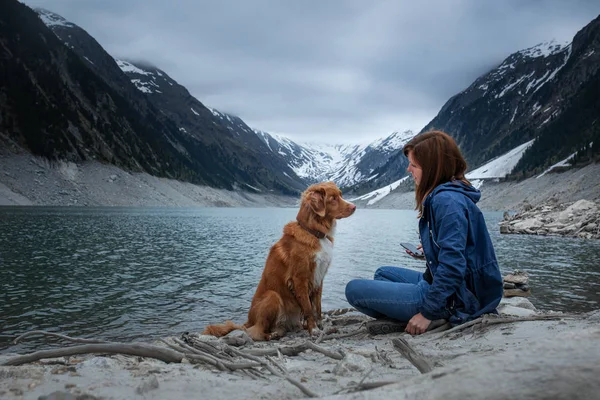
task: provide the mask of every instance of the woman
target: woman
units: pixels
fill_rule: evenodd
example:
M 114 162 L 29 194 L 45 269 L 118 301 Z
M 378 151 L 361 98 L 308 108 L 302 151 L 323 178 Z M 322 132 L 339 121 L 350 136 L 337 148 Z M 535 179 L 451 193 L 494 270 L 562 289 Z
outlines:
M 480 192 L 471 185 L 464 175 L 467 165 L 455 141 L 444 132 L 432 131 L 415 137 L 404 146 L 403 151 L 409 161 L 408 172 L 413 176 L 415 183 L 416 210 L 418 210 L 420 239 L 427 266 L 425 273 L 399 267 L 381 267 L 376 271 L 374 280 L 351 280 L 346 287 L 347 301 L 358 310 L 372 317 L 383 320 L 370 322 L 369 330 L 373 333 L 384 333 L 403 330 L 413 335 L 422 333 L 448 320 L 453 324 L 460 324 L 486 313 L 495 313 L 502 296 L 502 279 L 484 218 L 476 203 L 480 198 Z

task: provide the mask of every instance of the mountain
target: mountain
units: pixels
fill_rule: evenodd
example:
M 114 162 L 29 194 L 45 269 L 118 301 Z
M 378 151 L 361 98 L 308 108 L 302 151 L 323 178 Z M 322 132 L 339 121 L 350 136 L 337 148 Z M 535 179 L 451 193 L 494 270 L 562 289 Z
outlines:
M 403 132 L 394 132 L 389 136 L 366 144 L 348 145 L 332 145 L 312 143 L 297 143 L 286 138 L 260 131 L 255 132 L 268 145 L 272 152 L 281 155 L 288 163 L 298 176 L 303 177 L 312 182 L 324 180 L 333 180 L 348 193 L 360 193 L 375 187 L 386 185 L 406 174 L 407 160 L 401 153 L 403 145 L 415 135 L 412 131 L 408 130 Z
M 296 195 L 311 182 L 334 179 L 348 194 L 359 196 L 385 193 L 410 186 L 405 178 L 407 161 L 401 153 L 402 146 L 415 135 L 412 131 L 394 132 L 388 137 L 364 144 L 328 145 L 297 142 L 253 128 L 237 116 L 206 106 L 164 71 L 146 62 L 113 59 L 85 30 L 49 11 L 38 9 L 39 19 L 25 6 L 13 0 L 2 2 L 0 36 L 3 44 L 0 65 L 4 73 L 0 79 L 0 143 L 24 148 L 35 154 L 74 161 L 97 160 L 128 169 L 222 188 Z M 447 131 L 456 138 L 469 163 L 469 173 L 476 171 L 483 179 L 498 178 L 499 164 L 483 165 L 506 154 L 511 166 L 510 177 L 516 179 L 538 174 L 567 159 L 568 163 L 583 164 L 600 158 L 598 113 L 600 82 L 600 22 L 598 17 L 575 35 L 571 43 L 560 44 L 548 42 L 514 53 L 463 91 L 452 97 L 421 132 L 436 128 Z
M 468 88 L 449 99 L 435 118 L 418 133 L 436 129 L 446 131 L 456 139 L 468 162 L 467 178 L 479 187 L 487 180 L 522 179 L 533 176 L 540 177 L 547 173 L 586 165 L 600 160 L 600 15 L 578 32 L 571 43 L 546 42 L 510 55 L 497 67 L 475 80 Z M 398 179 L 385 185 L 373 186 L 371 191 L 364 190 L 354 199 L 367 205 L 375 204 L 391 193 L 400 193 L 414 190 L 410 180 Z M 401 177 L 397 170 L 392 173 L 382 168 L 389 176 Z
M 179 131 L 184 135 L 188 135 L 208 145 L 216 144 L 222 147 L 225 159 L 248 170 L 253 170 L 255 175 L 263 176 L 268 179 L 269 174 L 276 180 L 274 185 L 280 191 L 287 194 L 292 194 L 303 190 L 308 182 L 302 177 L 298 176 L 281 155 L 273 153 L 264 142 L 241 118 L 207 107 L 196 98 L 190 94 L 188 90 L 173 79 L 164 71 L 146 63 L 132 61 L 116 60 L 117 65 L 143 96 L 179 126 Z
M 170 98 L 187 104 L 188 115 L 183 115 L 179 106 L 176 111 L 138 88 L 96 41 L 82 29 L 54 14 L 40 9 L 40 17 L 25 5 L 13 0 L 6 0 L 0 6 L 1 75 L 0 80 L 0 140 L 8 145 L 19 147 L 41 156 L 78 162 L 92 160 L 109 163 L 131 171 L 144 171 L 150 174 L 222 188 L 296 194 L 307 185 L 276 158 L 270 157 L 270 152 L 258 138 L 241 141 L 219 122 L 210 111 L 179 86 L 180 98 Z M 164 85 L 175 86 L 171 80 Z
M 360 194 L 371 191 L 376 188 L 380 188 L 398 181 L 398 179 L 407 176 L 406 169 L 408 165 L 408 161 L 402 152 L 403 146 L 416 135 L 411 131 L 407 130 L 403 132 L 394 132 L 386 138 L 377 140 L 370 144 L 364 148 L 357 148 L 348 159 L 349 160 L 338 173 L 348 176 L 354 177 L 354 181 L 350 181 L 346 190 L 351 194 Z
M 208 108 L 191 96 L 187 90 L 169 77 L 167 73 L 148 64 L 117 60 L 117 64 L 140 91 L 148 96 L 154 104 L 183 126 L 190 123 L 188 118 L 193 114 L 193 120 L 204 121 L 208 112 L 222 126 L 228 130 L 227 134 L 243 145 L 246 149 L 256 149 L 265 160 L 270 160 L 273 168 L 279 170 L 289 179 L 301 180 L 306 184 L 327 180 L 332 180 L 347 190 L 354 191 L 363 186 L 366 182 L 378 177 L 373 171 L 386 165 L 400 150 L 405 142 L 414 136 L 413 131 L 395 132 L 386 138 L 364 145 L 332 145 L 309 143 L 297 143 L 287 138 L 251 128 L 240 117 L 212 108 Z M 407 165 L 405 157 L 401 157 L 396 161 L 392 161 L 391 165 L 398 165 L 397 170 L 403 172 Z M 391 180 L 398 179 L 396 175 L 388 179 L 379 176 L 372 184 L 386 184 Z
M 572 42 L 563 44 L 548 42 L 512 54 L 497 67 L 480 77 L 470 86 L 447 101 L 438 114 L 421 132 L 433 129 L 441 129 L 453 135 L 463 151 L 470 166 L 477 167 L 489 160 L 527 142 L 534 140 L 512 172 L 513 177 L 525 177 L 539 173 L 552 164 L 574 152 L 581 151 L 592 154 L 598 154 L 599 116 L 600 80 L 599 76 L 600 56 L 600 17 L 597 17 L 575 35 Z
M 103 85 L 102 90 L 95 89 L 90 91 L 94 95 L 104 94 L 121 99 L 119 105 L 129 110 L 131 117 L 140 121 L 131 132 L 121 136 L 117 142 L 110 142 L 105 152 L 122 154 L 121 158 L 105 157 L 88 148 L 89 154 L 80 154 L 82 146 L 74 141 L 73 150 L 78 156 L 69 156 L 53 148 L 36 152 L 30 143 L 23 146 L 35 154 L 78 161 L 93 159 L 118 165 L 126 169 L 147 171 L 152 174 L 232 189 L 237 188 L 253 191 L 268 190 L 286 194 L 296 194 L 310 183 L 322 180 L 333 180 L 351 192 L 361 191 L 361 185 L 369 188 L 374 184 L 386 184 L 397 176 L 390 177 L 375 171 L 389 163 L 399 165 L 397 170 L 403 173 L 406 166 L 402 157 L 395 157 L 406 138 L 412 137 L 412 132 L 394 133 L 387 138 L 365 145 L 338 145 L 300 144 L 283 137 L 250 128 L 241 118 L 205 106 L 165 72 L 148 63 L 115 59 L 105 51 L 99 43 L 82 28 L 47 10 L 37 9 L 40 18 L 59 40 L 73 59 L 73 52 L 79 57 L 78 67 L 95 77 L 91 80 Z M 156 151 L 137 155 L 122 147 L 141 134 L 153 134 Z M 101 128 L 93 131 L 81 131 L 84 137 L 106 143 L 104 136 L 110 135 Z M 78 86 L 78 82 L 70 78 L 64 80 Z M 139 161 L 139 157 L 150 157 L 154 160 Z M 149 122 L 155 125 L 152 129 L 145 125 Z M 77 114 L 77 105 L 73 105 L 73 113 Z M 90 99 L 89 109 L 95 107 Z M 115 117 L 107 112 L 107 118 Z M 6 120 L 13 122 L 8 114 Z M 122 124 L 131 127 L 134 123 Z M 134 147 L 143 147 L 137 143 Z
M 172 130 L 168 123 L 152 112 L 143 114 L 137 107 L 109 86 L 89 68 L 89 62 L 78 56 L 53 34 L 31 9 L 15 0 L 7 0 L 0 3 L 0 120 L 0 138 L 7 146 L 23 148 L 34 154 L 53 159 L 63 159 L 73 161 L 95 160 L 113 164 L 132 171 L 145 171 L 154 175 L 185 179 L 197 182 L 223 187 L 227 185 L 227 181 L 221 176 L 210 174 L 199 168 L 195 160 L 182 154 L 167 142 Z

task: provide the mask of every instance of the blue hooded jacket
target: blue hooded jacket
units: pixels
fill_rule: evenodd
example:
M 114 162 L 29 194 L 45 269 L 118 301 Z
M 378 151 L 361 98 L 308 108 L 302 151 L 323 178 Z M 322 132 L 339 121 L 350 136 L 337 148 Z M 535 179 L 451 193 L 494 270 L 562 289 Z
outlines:
M 482 196 L 477 189 L 460 181 L 451 181 L 438 186 L 425 198 L 422 216 L 419 222 L 419 229 L 422 246 L 433 280 L 420 311 L 423 316 L 430 320 L 447 318 L 450 312 L 450 323 L 459 324 L 476 318 L 485 313 L 495 313 L 503 294 L 502 278 L 493 247 L 482 212 L 475 204 Z

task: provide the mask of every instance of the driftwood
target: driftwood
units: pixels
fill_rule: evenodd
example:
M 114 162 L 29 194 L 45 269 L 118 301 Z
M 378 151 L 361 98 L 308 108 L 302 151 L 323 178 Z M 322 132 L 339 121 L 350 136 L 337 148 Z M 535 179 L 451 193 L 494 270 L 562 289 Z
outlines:
M 36 330 L 34 331 L 27 332 L 19 336 L 14 339 L 13 343 L 16 344 L 21 340 L 27 337 L 37 335 L 49 336 L 56 337 L 70 341 L 80 343 L 86 343 L 90 344 L 99 343 L 111 343 L 106 341 L 95 339 L 75 338 L 68 336 L 56 333 Z
M 344 356 L 338 352 L 334 352 L 321 347 L 316 344 L 309 341 L 306 341 L 297 345 L 289 346 L 282 346 L 277 348 L 267 349 L 248 349 L 243 352 L 254 356 L 277 356 L 279 351 L 282 355 L 295 356 L 310 349 L 337 360 L 341 360 Z
M 536 315 L 525 317 L 503 317 L 486 315 L 444 331 L 440 333 L 436 336 L 432 336 L 433 339 L 438 339 L 452 333 L 458 332 L 477 325 L 482 326 L 486 326 L 510 323 L 531 321 L 554 320 L 558 320 L 566 318 L 572 318 L 576 317 L 575 315 L 565 314 L 547 314 L 545 315 Z
M 301 390 L 308 397 L 320 397 L 297 380 L 290 377 L 284 368 L 273 360 L 263 360 L 250 354 L 245 354 L 223 343 L 226 351 L 210 344 L 197 342 L 204 350 L 197 349 L 178 339 L 174 339 L 175 344 L 162 340 L 169 348 L 140 343 L 113 343 L 90 339 L 79 339 L 59 334 L 41 331 L 31 331 L 16 338 L 15 342 L 29 336 L 40 334 L 46 336 L 52 336 L 76 342 L 84 341 L 90 343 L 84 345 L 41 351 L 14 357 L 1 364 L 3 366 L 17 366 L 47 358 L 52 358 L 83 354 L 121 354 L 152 358 L 166 362 L 180 363 L 185 358 L 192 362 L 202 362 L 215 367 L 223 371 L 234 371 L 241 370 L 254 378 L 261 375 L 256 369 L 260 367 L 266 368 L 271 374 L 283 378 Z M 310 342 L 304 343 L 305 349 L 312 349 L 340 360 L 344 356 L 330 351 Z M 228 353 L 252 360 L 249 362 L 232 362 L 222 356 Z M 283 372 L 278 372 L 270 365 L 270 361 Z M 276 348 L 274 356 L 280 355 Z
M 189 335 L 184 337 L 184 339 L 194 344 L 190 346 L 179 340 L 175 339 L 177 343 L 187 349 L 194 349 L 195 353 L 200 352 L 214 364 L 217 355 L 221 359 L 227 355 L 243 357 L 252 361 L 254 363 L 236 364 L 232 364 L 222 360 L 221 364 L 227 368 L 234 367 L 238 367 L 235 369 L 245 368 L 264 367 L 273 375 L 283 378 L 301 390 L 306 395 L 310 397 L 320 397 L 300 382 L 290 377 L 285 368 L 270 358 L 269 356 L 278 356 L 282 354 L 291 355 L 296 355 L 303 351 L 310 349 L 321 352 L 329 356 L 343 358 L 341 354 L 335 353 L 320 347 L 313 343 L 307 341 L 298 346 L 294 346 L 282 347 L 274 349 L 254 349 L 243 351 L 237 349 L 224 343 L 220 343 L 221 349 L 199 340 L 194 340 Z M 194 347 L 198 345 L 214 354 L 208 354 Z M 276 370 L 270 365 L 269 361 L 279 369 L 281 373 Z M 268 359 L 265 361 L 256 356 L 263 356 Z M 200 354 L 195 355 L 200 357 Z
M 335 334 L 325 335 L 321 340 L 321 341 L 325 341 L 329 340 L 346 338 L 363 334 L 367 334 L 368 333 L 367 329 L 363 328 L 359 329 L 355 331 L 343 334 Z
M 414 350 L 410 345 L 403 337 L 392 339 L 393 346 L 397 350 L 408 360 L 422 373 L 427 373 L 433 370 L 433 368 L 425 358 Z
M 349 312 L 353 312 L 357 310 L 353 308 L 339 308 L 341 309 L 336 309 L 327 311 L 322 313 L 324 315 L 333 316 L 337 316 L 345 314 Z
M 153 358 L 169 363 L 171 362 L 178 363 L 184 358 L 184 354 L 162 347 L 138 343 L 103 343 L 101 344 L 90 344 L 63 348 L 59 349 L 45 350 L 15 357 L 6 361 L 0 365 L 7 366 L 16 366 L 40 360 L 46 358 L 51 358 L 83 354 L 122 354 Z
M 283 361 L 283 356 L 296 356 L 308 350 L 312 350 L 335 360 L 343 359 L 345 354 L 340 350 L 317 344 L 329 340 L 340 339 L 367 334 L 365 327 L 361 327 L 349 333 L 323 333 L 328 331 L 324 330 L 314 342 L 314 338 L 286 345 L 272 342 L 269 348 L 238 348 L 230 345 L 221 340 L 211 339 L 198 334 L 185 334 L 178 338 L 160 339 L 167 347 L 141 344 L 113 343 L 92 339 L 80 339 L 59 334 L 40 331 L 28 332 L 15 338 L 16 342 L 37 335 L 50 336 L 75 342 L 85 341 L 86 345 L 37 352 L 9 359 L 2 365 L 20 365 L 42 359 L 88 353 L 97 354 L 122 354 L 153 358 L 167 362 L 180 362 L 187 360 L 192 363 L 201 364 L 214 371 L 246 375 L 252 379 L 265 379 L 270 375 L 287 380 L 291 384 L 297 387 L 306 397 L 318 397 L 318 395 L 300 381 L 290 376 Z M 493 325 L 525 321 L 554 320 L 574 317 L 573 314 L 548 314 L 525 317 L 499 317 L 491 314 L 450 329 L 450 324 L 446 324 L 424 334 L 428 340 L 435 340 L 448 334 L 463 332 L 470 328 L 478 329 Z M 423 374 L 433 370 L 433 364 L 416 351 L 403 337 L 396 337 L 392 341 L 394 348 Z M 368 390 L 401 382 L 403 380 L 395 380 L 367 382 L 367 378 L 372 374 L 373 369 L 341 391 L 350 392 Z M 394 365 L 388 363 L 377 354 L 385 366 Z M 342 314 L 346 309 L 333 310 Z M 586 318 L 582 314 L 575 317 Z M 372 356 L 372 361 L 377 362 Z

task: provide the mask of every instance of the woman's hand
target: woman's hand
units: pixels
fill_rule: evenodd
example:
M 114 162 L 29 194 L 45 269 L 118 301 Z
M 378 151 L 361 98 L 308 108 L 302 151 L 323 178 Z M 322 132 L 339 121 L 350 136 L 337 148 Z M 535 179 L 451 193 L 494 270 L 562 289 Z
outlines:
M 408 333 L 412 335 L 419 335 L 425 332 L 431 323 L 431 320 L 427 319 L 420 312 L 410 319 L 405 330 Z
M 414 258 L 419 259 L 421 259 L 421 260 L 425 258 L 422 248 L 422 244 L 418 244 L 420 245 L 417 245 L 417 250 L 421 251 L 421 253 L 420 255 L 413 253 L 406 249 L 405 252 Z

